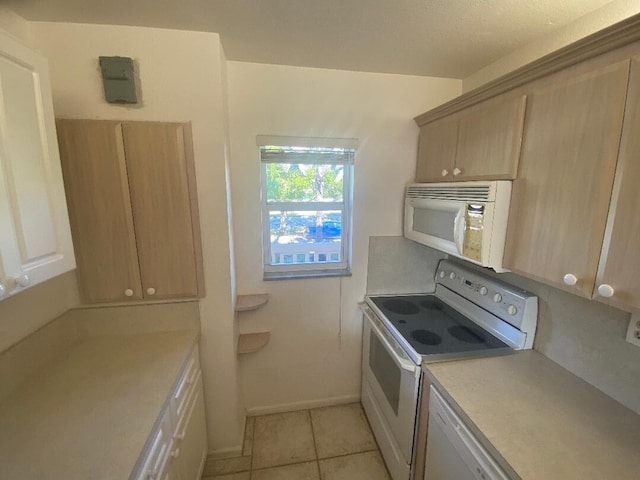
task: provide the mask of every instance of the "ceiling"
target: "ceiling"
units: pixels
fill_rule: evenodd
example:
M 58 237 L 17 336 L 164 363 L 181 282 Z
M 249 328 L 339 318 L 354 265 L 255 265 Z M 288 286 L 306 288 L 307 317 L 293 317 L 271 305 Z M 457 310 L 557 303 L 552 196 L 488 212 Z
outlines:
M 28 20 L 146 26 L 220 33 L 226 57 L 231 60 L 337 69 L 459 78 L 464 78 L 521 46 L 531 42 L 611 2 L 609 0 L 289 0 L 2 0 L 4 4 Z

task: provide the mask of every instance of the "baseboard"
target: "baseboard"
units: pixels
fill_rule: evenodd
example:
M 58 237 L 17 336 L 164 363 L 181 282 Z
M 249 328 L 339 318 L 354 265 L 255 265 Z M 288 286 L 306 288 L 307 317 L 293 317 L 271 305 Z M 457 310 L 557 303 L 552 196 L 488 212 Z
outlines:
M 233 457 L 237 457 L 242 455 L 242 444 L 241 446 L 231 447 L 214 450 L 208 453 L 207 458 L 216 459 L 228 458 Z
M 360 400 L 360 394 L 355 394 L 337 397 L 332 397 L 324 399 L 312 400 L 267 406 L 251 407 L 246 409 L 247 415 L 251 416 L 262 415 L 309 409 L 359 402 Z

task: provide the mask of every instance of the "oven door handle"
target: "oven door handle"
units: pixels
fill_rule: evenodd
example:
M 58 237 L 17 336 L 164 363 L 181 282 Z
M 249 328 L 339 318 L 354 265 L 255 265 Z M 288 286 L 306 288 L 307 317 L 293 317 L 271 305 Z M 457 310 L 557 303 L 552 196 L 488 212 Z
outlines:
M 418 367 L 411 361 L 397 355 L 394 348 L 389 342 L 384 334 L 379 329 L 372 317 L 373 313 L 369 307 L 365 304 L 361 304 L 361 308 L 377 338 L 382 342 L 385 348 L 390 354 L 399 367 L 414 374 Z

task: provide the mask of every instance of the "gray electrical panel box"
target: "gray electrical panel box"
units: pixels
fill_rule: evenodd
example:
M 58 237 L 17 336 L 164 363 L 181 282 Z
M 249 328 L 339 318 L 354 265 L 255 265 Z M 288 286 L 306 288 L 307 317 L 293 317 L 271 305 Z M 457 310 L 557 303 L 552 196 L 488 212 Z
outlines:
M 134 63 L 131 58 L 123 57 L 106 57 L 100 56 L 99 60 L 102 73 L 103 82 L 106 101 L 109 103 L 137 103 L 137 99 L 134 70 Z

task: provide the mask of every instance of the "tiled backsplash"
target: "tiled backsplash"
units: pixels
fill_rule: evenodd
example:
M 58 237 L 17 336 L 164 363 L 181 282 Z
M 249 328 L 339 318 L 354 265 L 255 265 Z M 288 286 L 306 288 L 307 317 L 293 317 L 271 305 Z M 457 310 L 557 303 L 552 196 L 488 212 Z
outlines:
M 136 334 L 160 331 L 195 330 L 200 331 L 199 305 L 197 301 L 189 301 L 187 302 L 163 303 L 156 304 L 111 306 L 107 307 L 86 307 L 73 309 L 66 314 L 76 319 L 81 334 L 88 337 L 93 336 L 119 334 Z
M 371 236 L 369 242 L 369 252 L 366 290 L 368 294 L 383 294 L 387 293 L 402 294 L 433 292 L 435 288 L 434 276 L 438 263 L 447 255 L 400 236 Z
M 538 325 L 534 347 L 539 352 L 626 406 L 640 414 L 640 349 L 624 340 L 631 314 L 597 302 L 585 299 L 511 273 L 497 274 L 486 269 L 481 270 L 498 278 L 534 293 L 539 297 Z M 400 237 L 370 237 L 367 293 L 412 293 L 433 290 L 435 273 L 438 262 L 445 255 Z M 463 262 L 467 266 L 478 268 L 467 263 Z
M 503 280 L 535 293 L 539 298 L 538 326 L 534 346 L 536 350 L 629 408 L 640 414 L 640 348 L 625 341 L 630 314 L 596 301 L 588 300 L 516 275 L 512 273 L 495 275 Z

